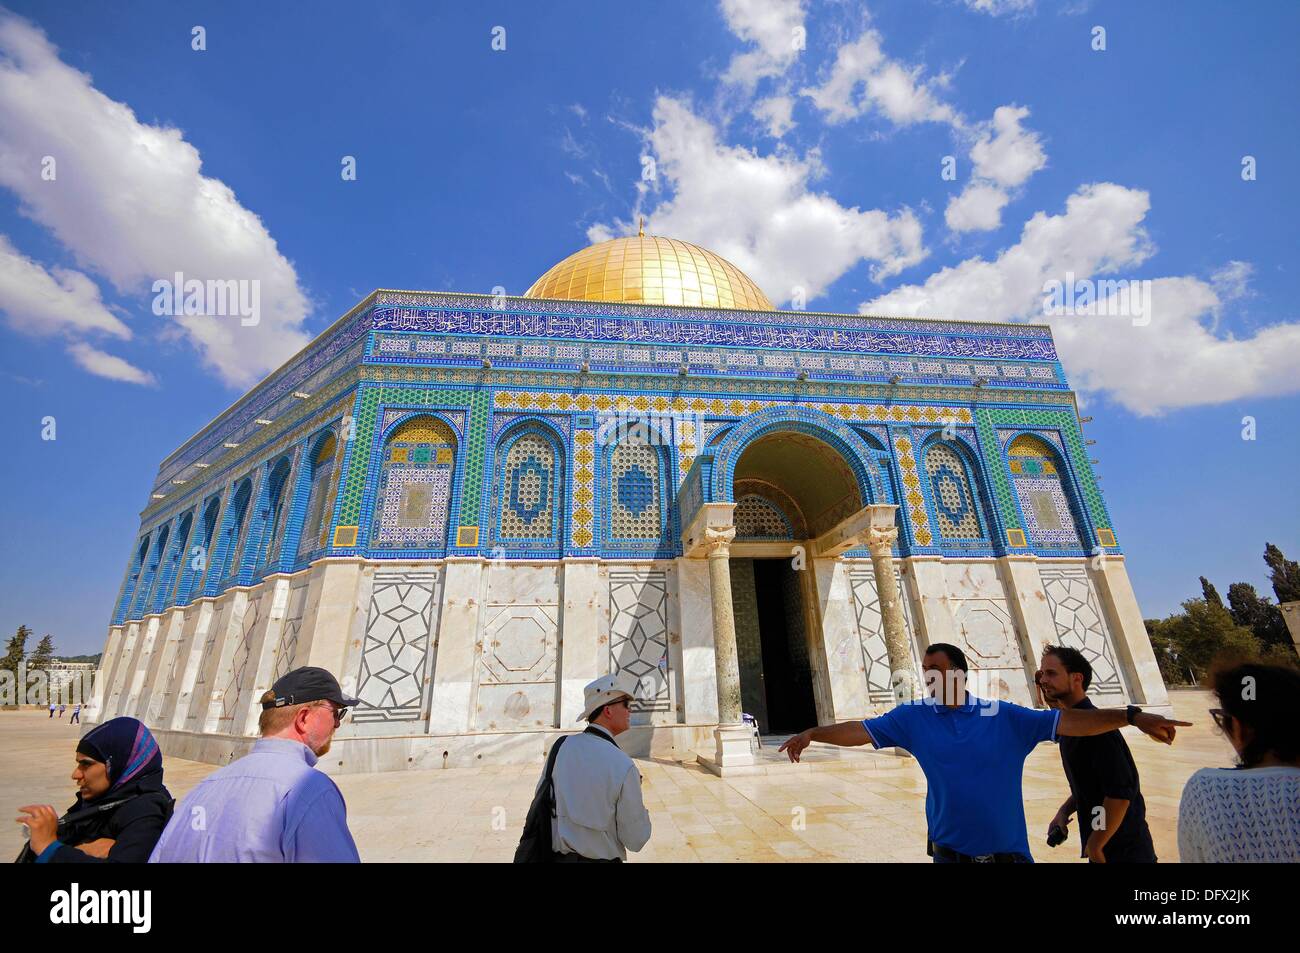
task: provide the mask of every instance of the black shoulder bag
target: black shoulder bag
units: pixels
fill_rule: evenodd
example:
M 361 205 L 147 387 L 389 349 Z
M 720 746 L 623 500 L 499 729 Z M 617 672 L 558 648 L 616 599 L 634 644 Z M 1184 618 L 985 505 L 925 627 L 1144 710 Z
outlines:
M 548 756 L 544 778 L 529 808 L 521 837 L 514 856 L 514 863 L 554 863 L 551 820 L 555 815 L 555 803 L 553 773 L 559 749 L 568 736 L 558 738 Z

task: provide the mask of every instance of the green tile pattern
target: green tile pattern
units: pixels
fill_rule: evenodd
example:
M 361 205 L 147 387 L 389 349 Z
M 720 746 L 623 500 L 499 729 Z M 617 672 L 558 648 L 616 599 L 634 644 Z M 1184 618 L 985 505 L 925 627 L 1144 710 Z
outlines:
M 1077 419 L 1072 411 L 990 407 L 976 409 L 975 414 L 980 446 L 989 470 L 990 485 L 1006 527 L 1023 529 L 1014 502 L 1014 493 L 1007 470 L 1001 465 L 1002 449 L 996 432 L 998 428 L 1015 428 L 1019 429 L 1052 428 L 1059 430 L 1064 440 L 1084 503 L 1094 527 L 1113 529 L 1107 508 L 1095 479 Z

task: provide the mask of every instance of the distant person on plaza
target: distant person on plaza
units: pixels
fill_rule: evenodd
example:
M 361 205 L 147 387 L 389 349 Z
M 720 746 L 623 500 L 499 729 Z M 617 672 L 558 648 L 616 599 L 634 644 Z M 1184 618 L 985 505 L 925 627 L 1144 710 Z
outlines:
M 1157 859 L 1145 815 L 1145 803 L 1141 793 L 1137 768 L 1124 737 L 1118 729 L 1089 737 L 1060 737 L 1058 746 L 1071 793 L 1049 825 L 1049 837 L 1053 826 L 1067 832 L 1071 814 L 1078 813 L 1082 854 L 1093 863 L 1155 863 Z M 1093 668 L 1080 651 L 1067 646 L 1049 646 L 1044 649 L 1037 684 L 1047 704 L 1066 710 L 1096 710 L 1086 693 L 1092 682 Z
M 848 746 L 900 747 L 914 755 L 927 779 L 928 851 L 937 863 L 997 862 L 1004 863 L 1031 863 L 1023 805 L 1022 782 L 1024 761 L 1037 744 L 1060 736 L 1098 735 L 1129 723 L 1167 745 L 1173 741 L 1178 723 L 1129 705 L 1128 710 L 1036 710 L 1009 703 L 980 699 L 966 692 L 967 660 L 958 646 L 934 642 L 925 652 L 923 665 L 928 697 L 903 703 L 879 717 L 809 729 L 787 740 L 781 747 L 794 762 L 812 741 Z
M 29 841 L 18 861 L 41 863 L 145 863 L 172 815 L 173 799 L 163 784 L 163 761 L 157 742 L 144 724 L 131 717 L 118 717 L 92 729 L 77 742 L 75 768 L 70 778 L 79 786 L 75 803 L 60 819 L 51 805 L 29 805 L 18 808 L 22 815 L 16 819 L 28 827 Z
M 359 855 L 347 825 L 345 801 L 334 781 L 314 767 L 329 749 L 333 736 L 349 708 L 359 704 L 357 699 L 345 698 L 336 679 L 322 668 L 302 667 L 283 676 L 261 697 L 260 737 L 249 754 L 210 774 L 184 798 L 150 858 L 150 863 L 193 862 L 359 862 Z
M 650 839 L 652 822 L 643 803 L 640 774 L 631 758 L 613 740 L 629 728 L 635 686 L 630 679 L 608 674 L 589 683 L 584 689 L 584 709 L 577 720 L 589 722 L 584 732 L 563 738 L 553 768 L 555 816 L 552 822 L 552 845 L 557 863 L 624 862 L 628 851 L 639 851 Z M 537 787 L 542 789 L 546 772 Z
M 56 709 L 56 705 L 53 701 L 49 705 L 49 718 L 53 720 L 55 713 Z
M 81 704 L 75 704 L 73 710 L 69 724 L 79 724 L 79 717 L 81 709 Z
M 1220 707 L 1209 711 L 1238 754 L 1237 768 L 1204 768 L 1193 774 L 1184 787 L 1179 808 L 1178 835 L 1180 861 L 1217 863 L 1300 862 L 1300 673 L 1292 668 L 1259 664 L 1242 664 L 1216 672 L 1213 682 Z
M 66 710 L 66 704 L 60 703 L 58 707 L 58 715 L 60 720 L 61 720 Z

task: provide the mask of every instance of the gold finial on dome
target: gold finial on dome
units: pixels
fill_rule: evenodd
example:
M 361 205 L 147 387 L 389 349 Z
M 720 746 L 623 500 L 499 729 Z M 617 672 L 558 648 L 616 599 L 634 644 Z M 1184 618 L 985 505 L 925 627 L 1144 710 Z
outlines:
M 638 234 L 598 243 L 574 253 L 549 269 L 525 292 L 524 297 L 770 311 L 775 308 L 760 288 L 734 265 L 707 249 L 681 240 L 645 235 L 642 217 Z
M 644 237 L 645 233 L 644 224 L 645 226 L 645 221 L 644 216 L 640 216 L 639 226 L 638 237 Z

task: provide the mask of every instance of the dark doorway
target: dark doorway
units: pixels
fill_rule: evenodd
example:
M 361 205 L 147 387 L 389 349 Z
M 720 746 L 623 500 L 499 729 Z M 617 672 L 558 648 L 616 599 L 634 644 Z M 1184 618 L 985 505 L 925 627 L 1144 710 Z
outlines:
M 764 733 L 794 733 L 817 724 L 803 602 L 803 579 L 787 559 L 755 559 L 753 563 L 754 587 L 761 652 L 761 681 L 764 703 L 760 709 L 760 730 Z

